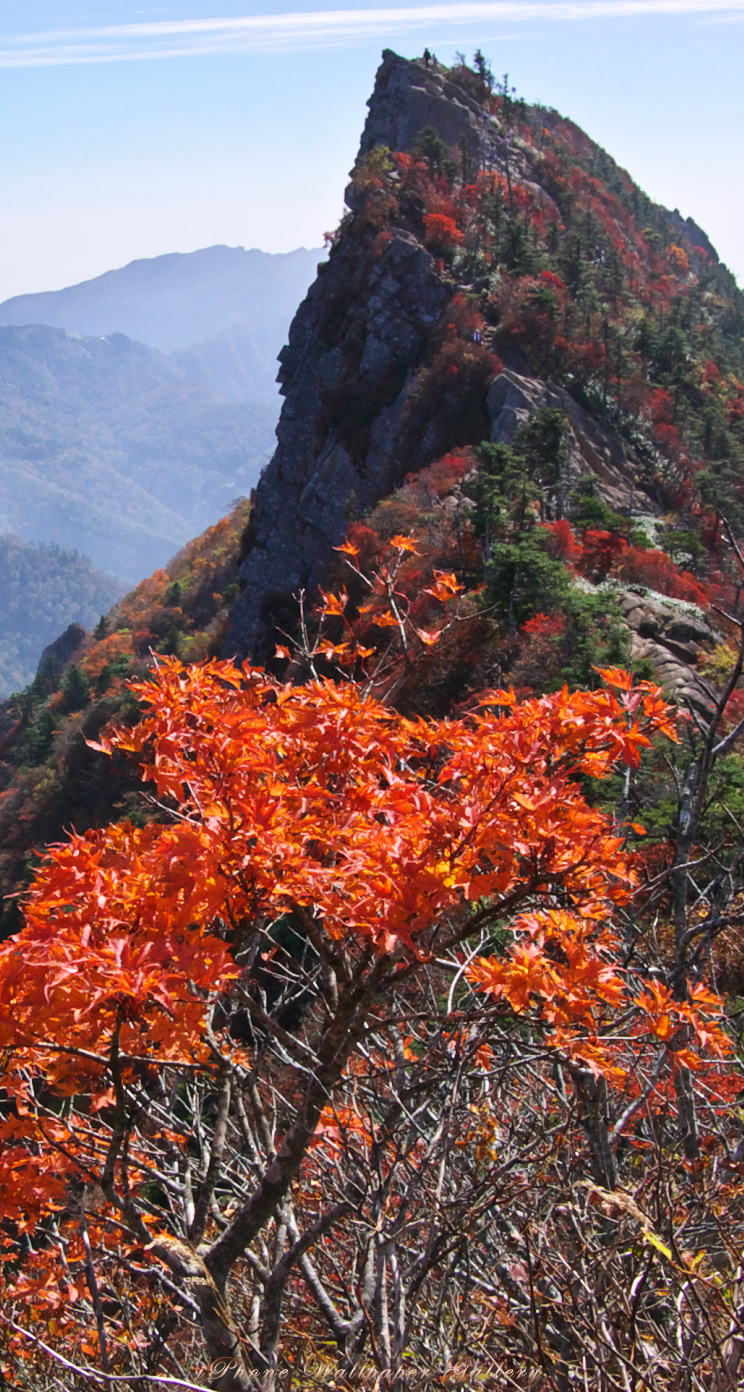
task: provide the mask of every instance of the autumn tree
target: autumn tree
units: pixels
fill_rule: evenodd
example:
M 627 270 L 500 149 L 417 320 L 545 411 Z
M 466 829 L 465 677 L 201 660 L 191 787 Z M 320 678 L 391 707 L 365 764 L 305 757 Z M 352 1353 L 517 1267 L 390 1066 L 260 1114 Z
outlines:
M 621 1150 L 644 1116 L 664 1117 L 680 1059 L 701 1080 L 718 1119 L 728 1076 L 719 1002 L 700 982 L 676 997 L 624 961 L 620 927 L 635 886 L 624 835 L 585 796 L 586 779 L 603 779 L 617 764 L 635 765 L 654 734 L 674 736 L 670 712 L 655 688 L 610 670 L 604 690 L 515 703 L 513 692 L 493 692 L 469 715 L 446 721 L 407 721 L 348 683 L 283 686 L 260 671 L 214 662 L 191 669 L 165 658 L 152 679 L 133 688 L 147 712 L 137 729 L 110 733 L 100 747 L 139 758 L 160 818 L 141 828 L 123 824 L 52 847 L 26 901 L 26 926 L 0 953 L 5 1102 L 0 1141 L 5 1267 L 4 1366 L 11 1377 L 89 1379 L 99 1371 L 147 1378 L 163 1366 L 178 1378 L 224 1390 L 282 1386 L 312 1364 L 356 1380 L 361 1364 L 403 1387 L 409 1360 L 433 1372 L 463 1353 L 462 1318 L 478 1328 L 485 1368 L 542 1360 L 554 1381 L 587 1350 L 554 1319 L 563 1275 L 548 1275 L 548 1234 L 567 1250 L 553 1219 L 530 1237 L 521 1217 L 525 1183 L 540 1207 L 540 1166 L 565 1188 L 563 1161 L 601 1197 L 617 1190 Z M 589 1206 L 583 1214 L 589 1252 L 606 1220 Z M 521 1331 L 505 1351 L 494 1329 Z

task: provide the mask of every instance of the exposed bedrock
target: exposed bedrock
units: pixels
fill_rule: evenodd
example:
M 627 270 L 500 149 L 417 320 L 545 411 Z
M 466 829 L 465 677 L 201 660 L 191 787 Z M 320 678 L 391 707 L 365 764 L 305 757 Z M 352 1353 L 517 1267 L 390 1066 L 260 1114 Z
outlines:
M 720 638 L 704 619 L 689 606 L 657 595 L 639 587 L 621 590 L 618 595 L 621 612 L 630 632 L 630 653 L 633 660 L 647 659 L 652 663 L 657 680 L 677 703 L 690 708 L 699 715 L 708 718 L 712 715 L 715 703 L 711 689 L 698 669 L 701 657 L 714 649 Z
M 258 486 L 241 569 L 245 590 L 233 611 L 228 648 L 264 660 L 271 630 L 299 590 L 317 585 L 331 560 L 333 547 L 342 542 L 351 512 L 366 511 L 400 483 L 413 466 L 402 446 L 404 408 L 413 372 L 450 293 L 429 253 L 412 235 L 396 230 L 380 259 L 370 263 L 361 244 L 342 238 L 294 319 L 288 346 L 282 351 L 280 380 L 286 397 L 277 432 L 277 450 Z
M 431 348 L 432 336 L 456 287 L 418 237 L 400 227 L 391 227 L 380 244 L 361 219 L 342 229 L 291 325 L 289 342 L 280 355 L 280 383 L 285 400 L 277 432 L 277 449 L 258 486 L 250 524 L 244 540 L 241 573 L 244 589 L 232 612 L 225 653 L 264 662 L 272 656 L 277 631 L 294 626 L 297 594 L 322 582 L 351 517 L 363 515 L 404 481 L 405 476 L 442 452 L 475 439 L 473 420 L 462 425 L 467 437 L 440 439 L 434 417 L 410 426 L 416 411 L 416 377 Z M 500 122 L 443 72 L 384 52 L 359 150 L 362 156 L 379 144 L 410 151 L 423 127 L 432 126 L 448 145 L 463 151 L 482 168 L 503 170 L 506 146 Z M 578 476 L 591 473 L 611 506 L 652 513 L 655 507 L 637 485 L 642 469 L 630 448 L 562 389 L 508 368 L 497 376 L 489 389 L 482 430 L 495 442 L 510 442 L 518 426 L 541 406 L 558 407 L 568 421 L 568 465 L 556 499 L 564 512 Z M 648 656 L 669 690 L 702 712 L 709 701 L 695 667 L 698 655 L 663 614 L 653 635 L 648 627 L 655 601 L 645 601 L 645 627 L 634 624 L 640 601 L 625 605 L 635 656 Z M 510 170 L 525 181 L 530 174 L 519 148 L 509 148 Z M 361 200 L 352 186 L 346 198 L 358 214 Z
M 351 510 L 363 513 L 398 485 L 419 463 L 404 446 L 405 409 L 413 376 L 453 289 L 422 242 L 402 229 L 391 229 L 392 237 L 379 260 L 369 255 L 369 241 L 348 231 L 341 234 L 293 321 L 287 346 L 280 356 L 280 380 L 285 400 L 277 432 L 277 449 L 258 486 L 241 569 L 244 591 L 233 610 L 226 652 L 263 660 L 271 653 L 272 629 L 288 621 L 298 589 L 317 585 L 345 531 Z M 443 74 L 385 51 L 360 148 L 362 155 L 378 144 L 409 151 L 423 127 L 431 125 L 448 145 L 467 150 L 483 167 L 500 168 L 500 126 L 476 101 Z
M 491 423 L 491 440 L 495 443 L 510 443 L 515 431 L 537 409 L 547 407 L 560 409 L 566 415 L 568 430 L 568 478 L 561 483 L 566 494 L 581 474 L 593 474 L 602 495 L 612 506 L 632 509 L 642 504 L 645 511 L 652 510 L 647 494 L 640 495 L 635 481 L 640 469 L 639 463 L 622 441 L 585 410 L 563 389 L 506 369 L 494 381 L 488 396 L 488 410 Z

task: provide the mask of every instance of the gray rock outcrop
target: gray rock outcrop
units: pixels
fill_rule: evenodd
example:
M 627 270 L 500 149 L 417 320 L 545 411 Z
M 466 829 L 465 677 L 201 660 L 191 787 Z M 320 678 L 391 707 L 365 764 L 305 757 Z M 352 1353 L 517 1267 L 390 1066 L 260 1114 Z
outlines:
M 606 430 L 598 420 L 587 412 L 563 389 L 506 369 L 494 381 L 488 396 L 488 411 L 491 424 L 491 440 L 495 443 L 510 443 L 517 429 L 535 410 L 546 407 L 562 410 L 567 420 L 568 476 L 560 485 L 567 495 L 580 474 L 591 474 L 596 478 L 600 493 L 612 507 L 634 509 L 640 501 L 635 480 L 641 466 L 620 439 Z M 652 506 L 644 493 L 643 506 L 647 511 Z M 563 511 L 568 498 L 563 498 Z
M 296 315 L 281 356 L 280 383 L 285 400 L 277 432 L 277 449 L 258 486 L 241 569 L 243 592 L 232 612 L 225 652 L 265 660 L 272 652 L 271 631 L 293 607 L 292 595 L 318 584 L 344 535 L 351 511 L 364 512 L 402 482 L 417 462 L 403 446 L 409 390 L 417 366 L 454 287 L 416 236 L 394 227 L 382 254 L 375 259 L 365 238 L 341 235 Z M 362 155 L 378 144 L 409 151 L 423 126 L 432 125 L 448 145 L 464 145 L 480 163 L 498 161 L 498 124 L 469 95 L 447 78 L 387 51 L 383 56 L 360 149 Z
M 630 587 L 618 592 L 618 601 L 623 618 L 630 632 L 630 654 L 633 661 L 650 660 L 658 681 L 678 704 L 686 706 L 705 719 L 711 718 L 715 704 L 712 691 L 697 668 L 701 655 L 714 649 L 720 638 L 691 606 L 655 595 L 640 587 Z
M 483 167 L 493 167 L 499 162 L 502 134 L 499 120 L 486 116 L 483 106 L 441 70 L 406 61 L 390 50 L 384 50 L 374 92 L 368 104 L 369 114 L 360 144 L 360 155 L 365 155 L 377 145 L 385 145 L 394 150 L 411 151 L 422 128 L 432 127 L 448 147 L 466 150 L 469 157 Z
M 278 427 L 276 452 L 258 487 L 241 570 L 245 591 L 233 610 L 227 650 L 264 659 L 272 654 L 261 644 L 299 590 L 317 585 L 343 537 L 352 511 L 366 511 L 401 482 L 412 464 L 400 445 L 404 427 L 404 410 L 412 373 L 451 293 L 428 252 L 415 238 L 398 229 L 379 259 L 370 264 L 362 244 L 342 239 L 298 311 L 281 358 L 280 380 L 286 399 Z
M 86 631 L 81 624 L 73 622 L 53 641 L 43 649 L 37 668 L 37 677 L 41 677 L 51 669 L 61 670 L 70 660 L 81 646 L 86 636 Z

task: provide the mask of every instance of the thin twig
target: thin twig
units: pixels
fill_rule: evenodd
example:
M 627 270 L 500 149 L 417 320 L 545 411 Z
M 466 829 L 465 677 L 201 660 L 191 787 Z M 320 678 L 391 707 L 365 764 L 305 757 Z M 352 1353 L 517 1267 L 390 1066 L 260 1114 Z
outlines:
M 0 1319 L 16 1332 L 27 1339 L 59 1364 L 75 1374 L 87 1380 L 106 1384 L 145 1381 L 158 1385 L 176 1388 L 181 1392 L 212 1392 L 205 1385 L 186 1382 L 181 1378 L 153 1375 L 141 1372 L 117 1375 L 100 1372 L 94 1369 L 82 1367 L 73 1363 L 47 1345 L 40 1338 L 16 1323 L 13 1319 L 0 1312 Z

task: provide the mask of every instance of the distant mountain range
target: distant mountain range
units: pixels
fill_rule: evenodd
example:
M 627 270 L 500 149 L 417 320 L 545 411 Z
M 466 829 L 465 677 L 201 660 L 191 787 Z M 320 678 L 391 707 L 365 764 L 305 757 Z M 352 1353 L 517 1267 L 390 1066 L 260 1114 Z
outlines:
M 303 250 L 281 255 L 216 246 L 203 251 L 142 261 L 62 291 L 17 297 L 0 306 L 0 412 L 0 528 L 30 542 L 53 543 L 83 552 L 101 569 L 131 584 L 167 561 L 187 540 L 223 515 L 235 497 L 249 493 L 272 452 L 279 401 L 276 383 L 276 358 L 287 337 L 289 321 L 314 273 L 320 252 Z
M 133 585 L 169 560 L 187 541 L 223 516 L 237 497 L 249 494 L 272 451 L 279 406 L 276 357 L 287 339 L 290 320 L 314 275 L 321 252 L 304 250 L 278 255 L 221 246 L 140 261 L 61 291 L 16 297 L 0 305 L 0 533 L 14 534 L 6 546 L 10 567 L 0 563 L 0 692 L 16 688 L 32 675 L 43 646 L 71 621 L 94 621 L 118 592 L 116 580 Z M 75 560 L 40 545 L 78 553 Z
M 235 497 L 249 493 L 273 447 L 276 406 L 260 401 L 230 402 L 188 378 L 179 365 L 156 350 L 117 333 L 106 338 L 85 338 L 59 328 L 38 327 L 0 328 L 0 531 L 12 532 L 29 542 L 51 542 L 86 553 L 96 566 L 132 584 L 166 561 L 194 534 L 219 518 Z
M 191 349 L 181 362 L 192 377 L 232 400 L 276 399 L 276 356 L 285 342 L 290 320 L 315 275 L 321 251 L 302 248 L 289 253 L 275 254 L 217 245 L 194 253 L 176 253 L 134 262 L 86 282 L 62 290 L 14 297 L 0 304 L 0 326 L 47 325 L 97 337 L 120 333 L 168 353 Z

